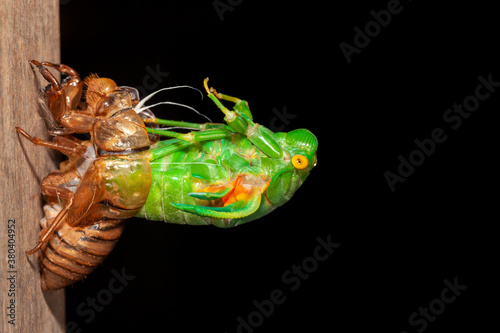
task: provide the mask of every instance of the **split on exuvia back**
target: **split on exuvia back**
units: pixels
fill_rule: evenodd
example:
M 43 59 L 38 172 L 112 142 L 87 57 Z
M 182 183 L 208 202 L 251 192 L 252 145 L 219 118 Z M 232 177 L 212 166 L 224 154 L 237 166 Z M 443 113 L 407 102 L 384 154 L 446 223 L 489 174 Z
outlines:
M 144 105 L 154 93 L 140 101 L 137 91 L 133 88 L 116 85 L 113 80 L 92 75 L 82 81 L 77 72 L 68 66 L 31 60 L 50 85 L 42 93 L 42 100 L 58 127 L 49 131 L 53 136 L 51 142 L 32 137 L 21 128 L 16 129 L 33 143 L 60 151 L 69 158 L 42 180 L 41 191 L 46 202 L 39 241 L 27 254 L 33 254 L 39 250 L 43 289 L 59 289 L 84 278 L 108 255 L 121 235 L 125 219 L 135 216 L 172 223 L 231 227 L 255 220 L 287 202 L 304 181 L 316 163 L 317 139 L 308 129 L 301 129 L 275 133 L 254 121 L 247 102 L 238 98 L 219 93 L 208 86 L 208 78 L 203 84 L 208 96 L 223 113 L 225 123 L 196 123 L 159 119 L 150 111 L 151 107 L 161 104 L 180 105 L 174 102 L 163 102 L 148 106 Z M 61 84 L 46 67 L 51 67 L 68 76 Z M 90 140 L 78 139 L 77 133 L 90 133 Z M 191 130 L 187 133 L 179 133 L 171 129 L 180 128 Z M 221 101 L 234 104 L 229 110 Z M 158 142 L 159 136 L 169 138 Z

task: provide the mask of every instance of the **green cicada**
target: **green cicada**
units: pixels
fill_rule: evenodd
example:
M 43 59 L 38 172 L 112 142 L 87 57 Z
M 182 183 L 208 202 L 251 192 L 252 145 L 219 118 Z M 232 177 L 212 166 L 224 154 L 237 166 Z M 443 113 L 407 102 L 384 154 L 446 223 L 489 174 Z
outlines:
M 231 227 L 251 221 L 267 214 L 288 201 L 305 180 L 316 163 L 316 153 L 318 142 L 315 136 L 307 129 L 298 129 L 287 133 L 283 132 L 275 133 L 265 127 L 254 122 L 247 101 L 218 93 L 213 88 L 209 89 L 205 78 L 204 85 L 209 97 L 225 115 L 226 124 L 217 124 L 211 123 L 199 124 L 157 119 L 146 119 L 146 124 L 151 122 L 169 126 L 179 126 L 196 130 L 187 134 L 182 134 L 164 130 L 147 128 L 148 132 L 175 138 L 159 142 L 150 147 L 151 172 L 153 181 L 147 201 L 137 216 L 153 220 L 161 220 L 166 222 L 199 225 L 212 224 L 219 227 Z M 235 104 L 230 111 L 222 104 L 221 99 Z
M 317 138 L 309 131 L 304 129 L 276 133 L 254 122 L 247 102 L 209 89 L 206 78 L 204 85 L 209 97 L 225 115 L 226 124 L 208 123 L 201 124 L 157 119 L 145 104 L 155 93 L 140 101 L 136 90 L 129 87 L 119 87 L 113 80 L 92 75 L 82 81 L 76 71 L 65 65 L 33 60 L 33 64 L 50 84 L 42 92 L 42 102 L 57 126 L 49 132 L 54 136 L 52 142 L 32 137 L 19 127 L 17 131 L 35 144 L 57 150 L 69 157 L 59 168 L 42 179 L 41 190 L 46 202 L 44 208 L 45 216 L 40 222 L 42 229 L 37 245 L 26 253 L 32 254 L 40 250 L 43 289 L 58 289 L 84 278 L 109 254 L 122 234 L 125 220 L 134 216 L 180 224 L 201 225 L 211 224 L 220 227 L 233 227 L 261 217 L 287 202 L 304 181 L 316 163 Z M 51 67 L 68 76 L 61 84 L 46 67 Z M 160 125 L 192 129 L 188 134 L 159 128 Z M 171 139 L 154 143 L 153 135 L 167 136 Z M 79 139 L 78 133 L 90 134 L 90 140 Z M 235 103 L 231 111 L 220 100 Z

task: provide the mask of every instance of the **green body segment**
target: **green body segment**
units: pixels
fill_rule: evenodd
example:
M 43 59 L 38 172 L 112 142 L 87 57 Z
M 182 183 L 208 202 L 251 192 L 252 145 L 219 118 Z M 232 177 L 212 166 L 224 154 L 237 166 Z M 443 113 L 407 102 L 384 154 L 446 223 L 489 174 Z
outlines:
M 246 220 L 235 218 L 227 219 L 200 216 L 187 211 L 179 210 L 174 204 L 205 206 L 211 206 L 213 200 L 220 199 L 221 195 L 213 193 L 197 192 L 211 186 L 230 184 L 236 177 L 242 177 L 263 186 L 271 176 L 267 173 L 269 166 L 250 165 L 261 158 L 262 153 L 256 151 L 252 144 L 240 134 L 234 133 L 229 138 L 198 143 L 151 161 L 152 183 L 149 195 L 146 203 L 137 216 L 149 219 L 181 224 L 200 225 L 214 224 L 222 227 L 235 225 Z M 179 145 L 175 139 L 164 141 L 152 147 L 151 152 L 163 149 L 171 145 Z M 266 204 L 267 199 L 264 194 L 259 194 L 258 207 Z M 228 192 L 229 188 L 223 191 L 222 196 Z
M 284 140 L 286 133 L 277 133 L 273 136 L 286 148 L 286 159 L 273 159 L 268 157 L 260 151 L 247 139 L 242 134 L 234 133 L 227 138 L 196 143 L 151 161 L 152 183 L 149 195 L 146 203 L 137 216 L 152 220 L 158 220 L 172 223 L 196 225 L 206 225 L 211 224 L 221 227 L 230 227 L 254 220 L 269 213 L 277 207 L 287 202 L 304 181 L 309 173 L 308 170 L 296 170 L 290 162 L 290 148 L 286 147 Z M 248 206 L 254 213 L 242 217 L 218 218 L 214 216 L 201 216 L 197 214 L 196 209 L 179 210 L 184 205 L 188 205 L 200 207 L 212 207 L 215 201 L 227 194 L 229 188 L 218 193 L 202 192 L 209 186 L 223 186 L 232 182 L 239 177 L 243 179 L 246 185 L 256 188 L 265 188 L 262 193 L 257 193 L 252 197 Z M 179 147 L 179 140 L 173 139 L 161 142 L 151 148 L 151 154 L 168 149 L 169 146 Z M 237 202 L 232 204 L 239 209 Z M 221 207 L 214 207 L 215 211 Z
M 224 113 L 228 125 L 220 124 L 196 124 L 157 119 L 156 123 L 171 126 L 182 126 L 198 130 L 187 134 L 148 128 L 148 132 L 168 136 L 174 138 L 154 144 L 148 153 L 151 166 L 152 182 L 147 200 L 137 216 L 152 220 L 158 220 L 171 223 L 195 225 L 214 225 L 220 227 L 233 227 L 262 217 L 288 201 L 305 180 L 316 163 L 317 138 L 306 129 L 275 133 L 253 121 L 247 102 L 230 96 L 214 93 L 208 89 L 205 80 L 205 85 L 210 97 Z M 224 107 L 219 98 L 235 103 L 235 107 L 231 111 Z

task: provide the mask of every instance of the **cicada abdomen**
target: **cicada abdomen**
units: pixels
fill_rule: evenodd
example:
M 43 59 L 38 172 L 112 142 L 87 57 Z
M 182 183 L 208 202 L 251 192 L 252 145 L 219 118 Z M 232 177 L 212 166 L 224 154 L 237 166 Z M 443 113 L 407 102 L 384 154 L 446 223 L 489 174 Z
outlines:
M 113 207 L 107 207 L 109 219 L 93 220 L 92 216 L 102 216 L 103 207 L 99 205 L 93 205 L 86 219 L 80 225 L 71 226 L 65 220 L 53 231 L 47 242 L 43 244 L 39 253 L 40 265 L 42 276 L 42 289 L 47 290 L 55 290 L 65 287 L 85 278 L 89 274 L 102 262 L 113 249 L 121 235 L 124 227 L 123 218 L 128 218 L 130 214 L 125 214 L 116 208 L 113 215 Z M 49 174 L 42 181 L 42 193 L 46 187 L 55 186 L 66 189 L 74 193 L 81 183 L 83 177 L 87 172 L 89 167 L 95 162 L 97 157 L 94 148 L 88 141 L 80 143 L 88 147 L 82 156 L 70 156 L 69 160 L 61 163 L 60 169 Z M 63 208 L 64 200 L 58 197 L 46 195 L 44 199 L 48 202 L 44 206 L 45 217 L 40 221 L 41 229 L 41 236 L 46 233 Z
M 45 290 L 53 290 L 65 287 L 85 278 L 89 274 L 100 264 L 114 248 L 123 231 L 124 225 L 124 220 L 103 220 L 86 227 L 71 227 L 66 224 L 61 225 L 50 238 L 48 243 L 43 246 L 39 254 L 42 277 L 42 288 Z M 62 207 L 56 204 L 52 206 L 47 204 L 44 208 L 45 216 L 41 221 L 42 233 L 50 226 L 54 219 L 60 211 Z
M 41 221 L 40 265 L 42 272 L 42 286 L 44 290 L 52 290 L 61 288 L 83 279 L 99 265 L 113 249 L 122 233 L 124 225 L 124 220 L 134 216 L 146 200 L 151 180 L 148 161 L 141 157 L 141 153 L 125 156 L 97 156 L 91 159 L 87 155 L 93 155 L 94 148 L 91 144 L 87 149 L 87 153 L 75 164 L 71 161 L 63 162 L 60 170 L 51 173 L 42 180 L 42 192 L 47 203 L 44 207 L 45 216 Z M 64 210 L 69 200 L 48 194 L 55 186 L 59 192 L 70 191 L 76 200 L 72 202 L 71 209 Z M 64 213 L 62 220 L 56 221 Z M 59 223 L 54 228 L 53 223 Z

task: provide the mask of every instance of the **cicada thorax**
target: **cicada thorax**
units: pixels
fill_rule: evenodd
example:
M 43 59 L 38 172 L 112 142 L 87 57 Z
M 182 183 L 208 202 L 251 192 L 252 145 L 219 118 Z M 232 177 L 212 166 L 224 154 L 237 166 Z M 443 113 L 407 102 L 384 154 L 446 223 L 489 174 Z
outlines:
M 133 109 L 129 108 L 114 113 L 111 117 L 100 120 L 96 122 L 93 128 L 93 139 L 98 155 L 127 155 L 143 151 L 148 149 L 150 143 L 148 135 L 143 122 L 139 115 Z

